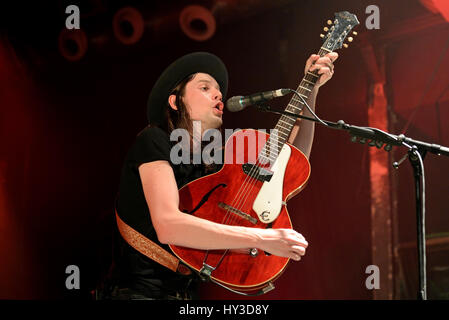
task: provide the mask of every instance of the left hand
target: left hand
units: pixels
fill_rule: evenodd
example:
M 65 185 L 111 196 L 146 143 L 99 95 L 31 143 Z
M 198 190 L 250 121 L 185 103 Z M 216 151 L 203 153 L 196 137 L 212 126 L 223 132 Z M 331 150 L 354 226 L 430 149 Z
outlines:
M 337 60 L 339 54 L 335 52 L 331 52 L 322 57 L 313 53 L 306 62 L 305 73 L 315 71 L 313 70 L 318 70 L 318 74 L 321 75 L 316 83 L 315 88 L 318 88 L 324 84 L 331 79 L 334 73 L 334 66 L 333 62 Z

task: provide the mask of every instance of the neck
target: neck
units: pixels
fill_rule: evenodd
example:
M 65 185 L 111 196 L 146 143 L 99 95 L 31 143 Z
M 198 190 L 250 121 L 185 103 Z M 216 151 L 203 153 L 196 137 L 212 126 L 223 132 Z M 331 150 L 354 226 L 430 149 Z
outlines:
M 276 160 L 279 153 L 289 137 L 297 119 L 296 117 L 282 115 L 276 125 L 273 132 L 259 155 L 259 159 L 263 163 L 268 161 L 272 163 Z M 317 70 L 306 73 L 296 90 L 301 97 L 306 101 L 309 99 L 315 87 L 316 83 L 320 76 L 317 74 Z M 285 109 L 285 111 L 298 115 L 301 114 L 304 104 L 300 98 L 294 95 Z M 321 57 L 330 52 L 330 51 L 322 47 L 318 53 Z

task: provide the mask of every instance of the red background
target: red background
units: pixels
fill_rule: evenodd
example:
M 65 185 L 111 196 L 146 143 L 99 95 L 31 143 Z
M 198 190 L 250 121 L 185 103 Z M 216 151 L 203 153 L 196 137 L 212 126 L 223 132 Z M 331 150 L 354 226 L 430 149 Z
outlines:
M 334 12 L 345 10 L 356 13 L 361 23 L 357 30 L 368 37 L 375 48 L 386 48 L 386 88 L 389 101 L 390 133 L 400 134 L 406 126 L 406 135 L 417 139 L 449 146 L 449 55 L 445 49 L 449 35 L 448 24 L 431 25 L 419 32 L 406 32 L 392 40 L 404 21 L 423 15 L 435 17 L 418 1 L 286 1 L 284 5 L 217 26 L 216 35 L 206 42 L 194 42 L 175 28 L 168 37 L 158 38 L 148 33 L 134 46 L 123 46 L 112 38 L 109 14 L 82 18 L 94 33 L 102 32 L 111 38 L 102 45 L 92 42 L 85 57 L 77 62 L 67 62 L 57 51 L 57 36 L 64 23 L 64 4 L 22 9 L 14 6 L 2 12 L 4 25 L 0 41 L 0 299 L 33 299 L 88 298 L 100 274 L 107 268 L 111 254 L 110 241 L 113 218 L 113 202 L 118 186 L 122 161 L 134 137 L 146 124 L 146 100 L 153 83 L 168 64 L 181 55 L 194 51 L 208 51 L 220 56 L 228 67 L 230 82 L 228 97 L 284 87 L 296 88 L 303 75 L 304 64 L 309 55 L 318 51 L 321 44 L 319 33 Z M 276 289 L 261 299 L 372 299 L 372 292 L 365 288 L 365 268 L 371 264 L 371 247 L 369 157 L 368 146 L 351 143 L 347 134 L 318 126 L 311 157 L 312 174 L 307 188 L 288 203 L 294 227 L 311 243 L 306 256 L 300 263 L 291 263 L 281 278 L 275 282 Z M 368 87 L 371 80 L 357 38 L 351 48 L 340 50 L 333 79 L 320 89 L 316 111 L 323 119 L 367 126 Z M 449 158 L 428 154 L 425 160 L 427 185 L 427 234 L 449 232 Z M 416 241 L 416 231 L 412 172 L 405 161 L 396 174 L 398 184 L 396 189 L 398 210 L 397 233 L 398 244 Z M 238 114 L 224 113 L 225 128 L 273 128 L 278 117 L 259 113 L 250 108 Z M 69 291 L 65 288 L 65 267 L 72 264 L 79 266 L 81 273 L 81 290 Z M 365 7 L 375 3 L 380 9 L 380 30 L 367 30 Z M 205 285 L 202 292 L 204 298 L 240 298 L 213 285 Z M 414 298 L 412 289 L 394 292 L 394 298 Z M 429 282 L 442 285 L 448 278 L 431 278 Z M 410 267 L 406 272 L 408 277 L 416 277 L 416 270 Z M 405 151 L 399 148 L 394 159 L 400 158 Z M 272 105 L 281 106 L 288 100 L 279 100 Z

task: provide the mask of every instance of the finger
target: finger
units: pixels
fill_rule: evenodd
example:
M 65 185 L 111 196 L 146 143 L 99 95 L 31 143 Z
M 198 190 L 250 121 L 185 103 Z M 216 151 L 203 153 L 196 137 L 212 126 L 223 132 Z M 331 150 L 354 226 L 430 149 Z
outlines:
M 296 233 L 297 240 L 298 238 L 299 240 L 299 244 L 302 246 L 307 247 L 308 245 L 308 243 L 303 235 L 299 233 Z
M 332 71 L 334 67 L 334 65 L 332 61 L 329 57 L 324 57 L 320 59 L 317 61 L 317 65 L 318 64 L 322 66 L 326 66 Z
M 332 64 L 333 62 L 331 58 L 327 56 L 323 56 L 325 57 L 322 57 L 316 61 L 316 64 L 322 64 L 326 65 L 328 64 Z
M 339 56 L 337 52 L 332 52 L 325 55 L 325 56 L 331 59 L 332 62 L 335 62 L 338 58 Z
M 330 63 L 320 64 L 317 63 L 312 66 L 309 71 L 311 72 L 315 70 L 319 70 L 321 71 L 321 69 L 326 68 L 332 71 L 333 71 L 334 67 L 333 64 Z M 322 74 L 323 72 L 319 72 L 317 73 Z
M 302 248 L 306 248 L 308 247 L 308 243 L 305 239 L 297 238 L 299 237 L 289 238 L 289 245 L 296 246 L 301 246 Z
M 333 72 L 330 68 L 326 66 L 326 67 L 319 68 L 321 69 L 318 72 L 318 74 L 324 74 L 322 75 L 332 76 Z
M 299 254 L 300 256 L 304 256 L 306 252 L 306 248 L 305 248 L 301 246 L 295 246 L 297 245 L 293 246 L 292 247 L 292 252 L 296 254 Z
M 300 261 L 301 259 L 301 255 L 300 255 L 296 253 L 291 253 L 291 255 L 289 257 L 294 260 L 296 261 Z
M 297 232 L 297 236 L 302 240 L 306 240 L 304 236 L 302 234 L 298 233 Z
M 306 74 L 307 72 L 314 63 L 315 65 L 316 61 L 321 57 L 318 55 L 312 54 L 306 62 L 305 71 Z

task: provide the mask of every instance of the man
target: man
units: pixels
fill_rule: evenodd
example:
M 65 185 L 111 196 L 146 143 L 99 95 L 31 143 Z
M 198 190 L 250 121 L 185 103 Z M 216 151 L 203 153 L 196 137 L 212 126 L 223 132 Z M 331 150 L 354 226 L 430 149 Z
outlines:
M 219 224 L 184 213 L 179 210 L 179 198 L 178 189 L 189 182 L 213 171 L 207 165 L 183 164 L 175 165 L 170 158 L 170 151 L 173 144 L 168 137 L 174 129 L 184 128 L 192 137 L 192 121 L 200 121 L 202 132 L 222 127 L 223 99 L 227 92 L 228 80 L 227 70 L 219 58 L 209 53 L 197 52 L 182 57 L 169 66 L 162 74 L 151 91 L 148 102 L 148 114 L 149 126 L 139 134 L 129 152 L 123 166 L 117 208 L 118 218 L 141 235 L 167 250 L 167 244 L 206 250 L 257 248 L 271 254 L 289 258 L 298 261 L 305 253 L 308 243 L 300 233 L 290 229 L 261 229 Z M 125 299 L 175 299 L 191 297 L 192 280 L 195 276 L 187 276 L 176 273 L 149 258 L 122 238 L 124 234 L 121 229 L 121 236 L 117 236 L 119 252 L 116 261 L 119 281 L 113 296 Z M 305 72 L 317 70 L 320 77 L 310 96 L 309 105 L 314 108 L 318 88 L 333 76 L 333 62 L 339 57 L 335 52 L 322 57 L 312 54 L 306 63 Z M 314 123 L 303 121 L 301 131 L 296 124 L 289 140 L 309 158 L 314 132 Z

